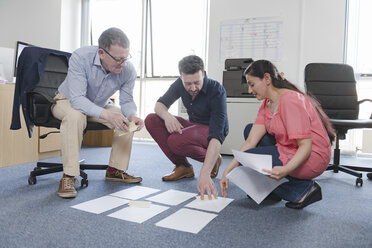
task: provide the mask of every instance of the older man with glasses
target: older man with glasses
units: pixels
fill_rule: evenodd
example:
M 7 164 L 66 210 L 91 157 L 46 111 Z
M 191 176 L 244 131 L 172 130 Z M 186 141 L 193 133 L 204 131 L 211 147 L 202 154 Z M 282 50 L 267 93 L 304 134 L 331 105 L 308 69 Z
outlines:
M 128 183 L 140 183 L 143 178 L 132 176 L 127 173 L 132 144 L 133 132 L 129 132 L 130 123 L 135 123 L 137 132 L 144 127 L 144 122 L 136 116 L 137 109 L 133 99 L 133 91 L 136 75 L 135 67 L 127 60 L 131 58 L 129 51 L 129 41 L 124 32 L 117 28 L 111 28 L 104 31 L 99 38 L 99 46 L 89 46 L 80 48 L 74 51 L 70 59 L 68 73 L 64 81 L 58 89 L 59 93 L 55 97 L 56 103 L 52 108 L 53 115 L 62 121 L 60 128 L 61 134 L 63 169 L 64 173 L 59 186 L 58 195 L 63 198 L 75 197 L 77 193 L 74 186 L 75 176 L 80 175 L 79 162 L 79 155 L 83 137 L 83 133 L 88 121 L 99 122 L 112 129 L 123 131 L 119 132 L 115 131 L 113 135 L 112 148 L 108 168 L 106 172 L 106 180 Z M 110 98 L 116 91 L 120 91 L 120 107 L 113 105 Z

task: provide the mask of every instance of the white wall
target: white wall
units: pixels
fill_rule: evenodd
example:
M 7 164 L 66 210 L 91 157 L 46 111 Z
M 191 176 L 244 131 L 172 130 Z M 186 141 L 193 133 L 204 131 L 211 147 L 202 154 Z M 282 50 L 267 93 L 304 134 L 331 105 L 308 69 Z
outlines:
M 58 49 L 60 45 L 61 0 L 0 0 L 0 27 L 1 33 L 0 46 L 2 47 L 15 48 L 16 42 L 17 40 L 40 46 L 51 48 Z
M 219 61 L 220 22 L 225 20 L 250 18 L 259 17 L 279 17 L 283 22 L 282 28 L 281 53 L 281 58 L 279 62 L 275 63 L 280 71 L 283 71 L 288 79 L 302 88 L 303 86 L 303 73 L 305 65 L 310 62 L 343 62 L 345 13 L 346 0 L 263 0 L 259 1 L 251 0 L 210 0 L 210 9 L 209 46 L 208 52 L 207 69 L 209 77 L 213 78 L 222 83 L 222 72 L 224 68 L 224 63 Z
M 21 41 L 38 46 L 71 52 L 80 46 L 81 8 L 81 0 L 0 0 L 0 45 L 3 49 L 0 52 L 0 63 L 2 63 L 8 80 L 11 80 L 13 73 L 14 55 L 14 51 L 17 41 Z M 13 53 L 8 53 L 9 49 L 13 49 Z

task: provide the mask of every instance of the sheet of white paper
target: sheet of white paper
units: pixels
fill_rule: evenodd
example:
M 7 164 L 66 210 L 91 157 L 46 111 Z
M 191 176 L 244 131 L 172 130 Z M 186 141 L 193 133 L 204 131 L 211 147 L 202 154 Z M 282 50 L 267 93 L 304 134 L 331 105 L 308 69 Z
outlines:
M 136 200 L 149 195 L 157 192 L 160 191 L 160 190 L 152 188 L 140 186 L 136 186 L 126 189 L 110 194 L 112 196 L 128 199 L 132 200 Z
M 216 214 L 208 213 L 196 210 L 182 208 L 176 212 L 162 220 L 156 223 L 156 227 L 157 226 L 173 229 L 180 231 L 188 232 L 196 234 L 201 230 L 211 221 L 217 216 Z
M 217 212 L 217 213 L 224 209 L 229 203 L 233 201 L 233 199 L 229 198 L 219 197 L 216 199 L 209 200 L 208 197 L 203 197 L 206 199 L 202 200 L 198 199 L 198 198 L 186 205 L 185 207 L 193 208 L 203 210 L 215 212 Z
M 70 207 L 77 209 L 92 213 L 99 214 L 115 208 L 125 204 L 129 202 L 129 200 L 119 198 L 110 196 L 104 196 L 99 198 L 88 201 L 72 206 Z
M 227 176 L 228 179 L 244 191 L 258 204 L 260 204 L 266 196 L 272 192 L 276 187 L 289 180 L 283 178 L 278 181 L 268 177 L 252 169 L 243 166 L 239 166 L 231 171 Z
M 108 216 L 123 220 L 139 223 L 142 223 L 147 220 L 168 209 L 169 207 L 162 206 L 154 204 L 151 204 L 149 208 L 135 207 L 127 207 L 108 215 Z
M 244 166 L 248 167 L 257 171 L 265 175 L 268 175 L 268 173 L 262 171 L 262 169 L 266 169 L 271 170 L 272 168 L 272 157 L 271 155 L 259 154 L 248 153 L 239 151 L 233 149 L 232 151 L 235 158 Z
M 145 200 L 147 200 L 164 204 L 168 205 L 172 205 L 174 206 L 179 204 L 197 195 L 194 193 L 192 193 L 181 191 L 171 189 L 167 191 L 148 198 Z

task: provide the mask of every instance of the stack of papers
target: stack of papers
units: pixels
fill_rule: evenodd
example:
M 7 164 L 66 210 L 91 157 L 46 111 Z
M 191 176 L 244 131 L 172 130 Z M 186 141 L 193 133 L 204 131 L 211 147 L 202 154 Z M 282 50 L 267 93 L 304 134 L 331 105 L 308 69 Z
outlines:
M 267 176 L 268 174 L 262 171 L 265 169 L 272 170 L 272 159 L 271 155 L 256 154 L 241 152 L 236 150 L 232 150 L 235 157 L 243 166 L 240 166 L 232 170 L 227 176 L 227 178 L 244 191 L 258 204 L 259 204 L 277 187 L 281 184 L 288 181 L 287 179 L 283 178 L 278 181 Z

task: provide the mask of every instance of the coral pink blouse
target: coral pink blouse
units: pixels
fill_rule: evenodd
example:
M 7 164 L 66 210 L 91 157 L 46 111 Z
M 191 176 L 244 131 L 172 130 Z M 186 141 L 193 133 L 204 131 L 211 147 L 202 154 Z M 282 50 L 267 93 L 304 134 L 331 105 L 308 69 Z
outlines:
M 277 144 L 278 151 L 280 155 L 279 158 L 283 163 L 284 167 L 289 162 L 296 152 L 298 148 L 297 139 L 311 138 L 312 142 L 312 150 L 310 155 L 306 161 L 288 175 L 302 179 L 311 179 L 316 177 L 323 173 L 327 167 L 331 157 L 331 147 L 327 132 L 315 108 L 307 97 L 295 91 L 289 90 L 281 95 L 276 112 L 272 114 L 267 106 L 268 99 L 264 100 L 259 110 L 254 124 L 260 124 L 265 125 L 266 131 L 271 135 L 275 136 Z

